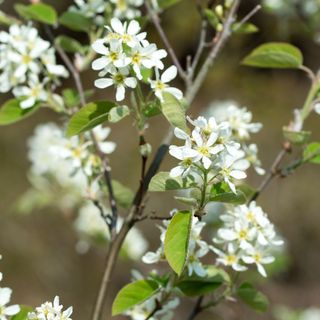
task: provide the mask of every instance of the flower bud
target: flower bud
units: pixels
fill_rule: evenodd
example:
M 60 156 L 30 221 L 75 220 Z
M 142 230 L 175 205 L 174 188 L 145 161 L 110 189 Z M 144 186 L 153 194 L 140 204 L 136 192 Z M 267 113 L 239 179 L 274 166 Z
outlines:
M 223 6 L 221 5 L 217 5 L 219 6 L 216 6 L 215 10 L 216 14 L 220 17 L 223 17 L 224 9 L 223 11 Z
M 143 157 L 147 157 L 151 154 L 152 150 L 152 146 L 148 143 L 146 143 L 140 146 L 140 153 Z

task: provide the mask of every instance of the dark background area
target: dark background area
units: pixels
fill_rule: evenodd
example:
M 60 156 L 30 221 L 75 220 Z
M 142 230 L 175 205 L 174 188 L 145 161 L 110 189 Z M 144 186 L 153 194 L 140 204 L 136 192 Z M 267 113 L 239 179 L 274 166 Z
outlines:
M 14 125 L 0 128 L 0 252 L 3 256 L 0 267 L 5 276 L 3 283 L 14 290 L 13 301 L 35 306 L 59 293 L 64 305 L 74 305 L 74 319 L 83 320 L 89 317 L 101 276 L 106 250 L 93 248 L 87 255 L 78 255 L 75 250 L 77 238 L 70 221 L 55 209 L 42 210 L 26 216 L 18 215 L 12 208 L 17 198 L 28 189 L 29 183 L 26 175 L 28 167 L 26 140 L 33 132 L 36 125 L 43 122 L 60 120 L 52 111 L 43 109 L 32 117 Z M 305 65 L 316 71 L 320 64 L 320 47 L 313 40 L 312 33 L 300 26 L 301 20 L 298 16 L 286 22 L 288 32 L 284 32 L 279 19 L 265 11 L 260 11 L 252 20 L 260 29 L 259 33 L 251 35 L 239 35 L 232 38 L 215 64 L 190 110 L 191 116 L 196 116 L 205 110 L 211 101 L 234 100 L 254 113 L 254 121 L 263 122 L 264 129 L 253 138 L 260 148 L 260 156 L 265 168 L 270 166 L 283 141 L 282 128 L 291 118 L 293 109 L 302 105 L 309 87 L 309 79 L 300 71 L 257 70 L 240 66 L 241 59 L 257 45 L 269 41 L 287 41 L 299 47 L 305 55 Z M 287 242 L 290 259 L 289 269 L 266 283 L 261 283 L 261 288 L 274 304 L 284 304 L 297 308 L 320 306 L 320 275 L 319 271 L 320 257 L 320 230 L 319 203 L 320 169 L 314 165 L 307 165 L 288 178 L 275 180 L 259 199 L 259 203 L 269 215 Z M 192 1 L 185 0 L 163 15 L 163 24 L 182 61 L 196 49 L 199 20 Z M 111 156 L 114 177 L 135 189 L 138 183 L 138 169 L 137 137 L 130 118 L 112 127 L 111 140 L 118 143 L 117 151 Z M 117 266 L 113 284 L 114 293 L 130 279 L 129 267 L 150 270 L 141 264 L 120 261 Z M 148 210 L 154 210 L 163 215 L 177 205 L 168 195 L 151 195 Z M 155 150 L 165 131 L 166 123 L 162 118 L 152 120 L 147 135 Z M 229 303 L 232 311 L 225 313 L 227 319 L 270 319 L 270 315 L 258 315 L 246 309 Z M 158 230 L 150 223 L 143 223 L 142 228 L 146 237 L 150 242 L 150 248 L 155 249 L 158 244 Z M 320 116 L 314 114 L 306 123 L 306 128 L 313 131 L 313 141 L 319 141 L 320 135 L 319 128 Z M 86 88 L 92 89 L 95 74 L 89 70 L 83 76 Z M 245 0 L 239 14 L 243 16 L 258 2 Z M 249 180 L 253 186 L 258 186 L 262 178 L 251 173 Z M 68 1 L 51 1 L 60 11 L 68 6 Z M 4 11 L 11 10 L 16 1 L 6 1 L 0 7 Z M 151 27 L 150 40 L 163 46 Z M 168 170 L 174 162 L 168 158 L 161 169 Z M 6 100 L 7 95 L 0 95 L 1 104 Z M 100 98 L 111 92 L 98 92 Z M 190 306 L 182 310 L 181 320 Z M 208 313 L 202 319 L 212 319 L 212 315 Z M 72 86 L 72 82 L 68 79 L 64 86 Z

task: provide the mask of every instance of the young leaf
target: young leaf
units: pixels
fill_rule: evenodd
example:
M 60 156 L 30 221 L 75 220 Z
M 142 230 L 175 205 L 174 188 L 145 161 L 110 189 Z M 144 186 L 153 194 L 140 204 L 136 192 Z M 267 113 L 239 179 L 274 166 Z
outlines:
M 219 18 L 217 16 L 213 11 L 214 10 L 209 9 L 205 9 L 205 11 L 204 12 L 210 24 L 215 30 L 219 23 Z
M 17 99 L 12 99 L 8 101 L 0 108 L 0 125 L 6 125 L 14 123 L 23 119 L 29 116 L 33 113 L 39 108 L 41 104 L 40 103 L 36 103 L 33 107 L 25 109 L 22 109 L 20 106 L 21 101 Z
M 55 43 L 61 47 L 64 51 L 71 53 L 80 53 L 83 51 L 83 47 L 80 42 L 70 37 L 63 35 L 61 35 L 55 39 Z
M 320 164 L 320 143 L 316 142 L 313 142 L 309 144 L 308 145 L 305 149 L 303 155 L 303 160 L 312 163 L 316 164 Z
M 165 100 L 161 103 L 162 111 L 162 112 L 172 126 L 177 127 L 185 131 L 187 131 L 186 118 L 185 114 L 185 110 L 180 102 L 174 96 L 170 94 L 165 92 L 164 94 L 163 92 L 163 98 Z
M 74 31 L 81 31 L 86 32 L 90 29 L 91 25 L 91 20 L 85 16 L 80 13 L 71 11 L 66 11 L 60 16 L 59 20 L 60 24 Z
M 247 200 L 245 195 L 242 191 L 238 190 L 236 194 L 232 192 L 226 183 L 220 183 L 213 185 L 210 192 L 210 196 L 209 200 L 215 202 L 219 202 L 237 204 L 242 204 L 246 203 L 246 199 Z
M 165 237 L 164 246 L 164 250 L 166 258 L 169 264 L 174 271 L 180 276 L 183 271 L 187 259 L 189 240 L 190 236 L 190 232 L 192 220 L 192 213 L 188 211 L 180 211 L 173 216 L 168 227 Z
M 127 106 L 123 105 L 124 106 L 118 106 L 114 108 L 111 109 L 109 113 L 109 118 L 108 120 L 113 123 L 119 122 L 121 120 L 125 117 L 129 115 L 130 114 L 130 110 Z
M 251 23 L 245 23 L 239 24 L 241 23 L 235 23 L 232 27 L 232 28 L 235 33 L 242 34 L 248 34 L 255 33 L 259 31 L 258 27 Z
M 30 19 L 38 21 L 47 24 L 52 25 L 56 24 L 57 20 L 57 13 L 55 9 L 51 6 L 50 5 L 39 2 L 40 3 L 29 4 L 31 5 L 15 4 L 15 9 L 18 13 L 19 15 L 28 20 Z
M 133 307 L 147 300 L 154 295 L 157 291 L 159 287 L 157 281 L 147 280 L 141 280 L 134 282 L 127 285 L 123 288 L 120 291 L 117 295 L 113 303 L 112 308 L 112 315 L 114 316 L 120 314 Z
M 119 181 L 113 180 L 112 181 L 112 185 L 115 197 L 118 204 L 122 207 L 127 209 L 128 208 L 129 208 L 132 203 L 134 198 L 134 194 L 132 190 L 125 186 L 121 183 Z
M 259 292 L 249 283 L 243 283 L 237 290 L 237 294 L 240 298 L 241 300 L 252 308 L 257 311 L 264 312 L 267 310 L 268 306 L 268 300 L 266 296 L 260 292 Z
M 311 132 L 309 131 L 293 131 L 291 130 L 286 127 L 283 128 L 283 133 L 284 137 L 292 143 L 295 144 L 300 145 L 306 143 L 309 139 L 311 135 Z
M 68 124 L 67 131 L 67 136 L 71 137 L 71 136 L 79 134 L 86 131 L 90 130 L 108 120 L 109 118 L 109 111 L 117 105 L 113 102 L 107 101 L 98 101 L 100 102 L 90 103 L 85 106 L 78 112 L 73 116 Z
M 189 277 L 178 282 L 177 286 L 186 296 L 191 297 L 199 296 L 211 293 L 212 292 L 219 288 L 225 281 L 221 275 L 215 275 L 217 276 L 209 277 L 201 277 L 195 276 Z
M 266 68 L 270 68 L 297 69 L 303 65 L 303 57 L 301 51 L 293 45 L 285 43 L 268 43 L 260 46 L 251 52 L 241 63 L 248 66 Z
M 183 178 L 172 178 L 169 173 L 170 172 L 160 172 L 154 176 L 151 180 L 149 186 L 149 191 L 154 192 L 160 192 L 172 190 L 187 189 L 193 187 L 189 184 L 187 184 L 187 181 L 182 179 Z
M 33 309 L 31 307 L 20 305 L 20 312 L 17 314 L 11 317 L 11 320 L 28 320 L 28 313 L 32 311 Z

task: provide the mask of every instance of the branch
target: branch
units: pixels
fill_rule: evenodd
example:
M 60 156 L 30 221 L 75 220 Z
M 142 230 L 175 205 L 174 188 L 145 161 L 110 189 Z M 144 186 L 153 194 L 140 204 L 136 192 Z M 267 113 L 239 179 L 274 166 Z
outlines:
M 186 74 L 181 65 L 172 46 L 163 29 L 161 25 L 160 20 L 158 15 L 153 9 L 149 3 L 149 0 L 145 0 L 145 6 L 150 17 L 160 36 L 173 62 L 177 68 L 179 74 L 182 79 L 186 79 Z
M 262 6 L 260 4 L 258 5 L 251 10 L 237 25 L 236 30 L 240 29 L 243 24 L 244 24 L 252 18 L 257 12 L 261 10 Z
M 217 36 L 215 43 L 200 70 L 194 82 L 189 90 L 186 95 L 186 99 L 190 105 L 193 101 L 200 88 L 208 73 L 212 65 L 228 39 L 232 33 L 232 25 L 235 20 L 235 16 L 241 0 L 234 0 L 233 4 L 228 14 L 222 30 Z

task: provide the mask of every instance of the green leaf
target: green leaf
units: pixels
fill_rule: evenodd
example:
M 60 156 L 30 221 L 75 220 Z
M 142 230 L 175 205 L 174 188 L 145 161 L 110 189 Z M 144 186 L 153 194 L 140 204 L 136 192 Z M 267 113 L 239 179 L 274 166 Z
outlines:
M 182 1 L 180 0 L 158 0 L 158 4 L 160 8 L 165 9 L 166 9 Z
M 20 312 L 17 314 L 11 317 L 11 320 L 28 320 L 28 313 L 34 310 L 30 307 L 22 305 L 20 305 Z
M 57 20 L 57 13 L 55 9 L 51 6 L 50 5 L 39 2 L 40 3 L 29 4 L 31 5 L 16 4 L 14 7 L 16 11 L 17 11 L 19 15 L 28 20 L 30 19 L 38 21 L 47 24 L 52 25 L 56 24 Z
M 64 51 L 71 53 L 79 53 L 83 52 L 83 48 L 84 49 L 81 43 L 74 39 L 70 37 L 63 35 L 61 35 L 55 39 L 55 43 L 61 47 Z
M 251 23 L 235 23 L 232 27 L 232 28 L 235 33 L 242 34 L 248 34 L 255 33 L 259 31 L 258 27 Z
M 60 24 L 74 31 L 81 31 L 86 32 L 90 30 L 91 24 L 91 20 L 85 16 L 80 13 L 71 11 L 66 11 L 60 16 L 59 20 Z
M 19 121 L 29 116 L 33 113 L 39 108 L 41 104 L 40 103 L 36 103 L 33 107 L 25 109 L 22 109 L 20 106 L 21 101 L 17 99 L 12 99 L 8 101 L 0 108 L 0 125 L 8 125 Z
M 311 135 L 311 132 L 309 131 L 293 131 L 289 129 L 286 127 L 284 127 L 283 130 L 283 134 L 285 138 L 286 139 L 290 141 L 291 143 L 299 145 L 306 143 L 309 139 Z
M 78 94 L 76 90 L 69 88 L 68 89 L 64 89 L 62 92 L 62 95 L 64 99 L 66 106 L 70 108 L 78 106 L 80 103 L 80 99 Z
M 192 213 L 188 211 L 182 211 L 175 213 L 170 222 L 166 232 L 164 244 L 164 252 L 167 260 L 172 269 L 180 276 L 183 271 L 187 259 L 189 240 L 190 236 L 190 232 L 192 220 Z
M 260 292 L 255 289 L 250 283 L 243 283 L 237 290 L 237 294 L 243 302 L 250 306 L 252 308 L 257 311 L 264 312 L 267 310 L 268 306 L 268 300 L 266 296 Z
M 189 277 L 178 282 L 177 286 L 186 296 L 191 297 L 199 296 L 211 293 L 217 289 L 225 282 L 223 277 L 221 275 L 217 274 L 216 276 L 210 277 L 205 277 L 207 278 L 195 276 Z
M 15 18 L 10 16 L 6 13 L 1 10 L 0 11 L 0 24 L 2 25 L 9 26 L 13 24 L 18 24 L 19 22 L 19 20 Z
M 107 101 L 99 101 L 94 103 L 90 103 L 85 106 L 73 116 L 68 124 L 67 131 L 67 136 L 70 137 L 84 132 L 90 130 L 106 121 L 108 121 L 109 117 L 109 111 L 117 105 L 113 102 Z
M 308 162 L 316 164 L 320 164 L 320 143 L 318 142 L 313 142 L 309 144 L 308 144 L 304 151 L 303 156 L 303 160 Z
M 152 102 L 147 104 L 144 108 L 143 110 L 143 114 L 147 117 L 150 118 L 154 116 L 159 115 L 161 112 L 161 107 L 158 100 L 156 100 Z
M 217 267 L 213 265 L 207 265 L 209 266 L 205 266 L 205 268 L 207 272 L 208 277 L 214 278 L 212 277 L 218 277 L 223 279 L 223 282 L 227 283 L 231 283 L 231 279 L 228 273 L 223 269 Z
M 188 130 L 186 123 L 185 109 L 184 109 L 182 105 L 174 96 L 170 94 L 165 92 L 164 94 L 163 92 L 163 100 L 165 100 L 161 103 L 162 111 L 162 112 L 169 122 L 170 124 L 183 130 L 186 131 Z
M 188 180 L 180 178 L 172 178 L 169 173 L 170 172 L 160 172 L 154 176 L 151 180 L 149 186 L 149 191 L 154 192 L 160 192 L 172 190 L 186 189 L 194 187 L 189 183 L 189 181 Z
M 108 120 L 113 123 L 119 122 L 121 120 L 125 117 L 129 115 L 130 114 L 130 110 L 127 106 L 123 105 L 124 106 L 118 106 L 114 108 L 111 109 L 109 113 L 109 118 Z
M 196 205 L 197 203 L 197 199 L 196 199 L 192 197 L 183 197 L 175 196 L 174 198 L 178 201 L 184 204 L 189 205 Z
M 147 280 L 140 280 L 135 282 L 134 282 L 127 285 L 120 290 L 115 299 L 112 306 L 112 315 L 114 316 L 122 313 L 136 305 L 140 304 L 147 300 L 151 297 L 157 292 L 159 287 L 157 281 Z
M 242 191 L 238 190 L 236 194 L 232 192 L 227 184 L 223 182 L 220 182 L 220 183 L 213 185 L 211 189 L 210 194 L 209 200 L 213 202 L 219 202 L 237 204 L 242 204 L 246 203 L 247 200 L 245 195 Z
M 114 180 L 112 180 L 112 185 L 115 197 L 117 202 L 121 207 L 126 208 L 126 209 L 130 207 L 133 201 L 134 197 L 134 192 L 130 189 L 118 181 Z
M 264 68 L 272 68 L 297 69 L 303 65 L 303 57 L 301 51 L 297 48 L 290 44 L 284 43 L 268 43 L 260 46 L 251 52 L 241 63 L 248 66 Z
M 210 24 L 215 30 L 219 23 L 219 18 L 217 16 L 213 11 L 214 10 L 209 9 L 205 9 L 205 11 L 204 12 Z

